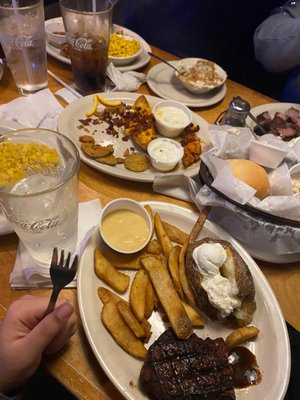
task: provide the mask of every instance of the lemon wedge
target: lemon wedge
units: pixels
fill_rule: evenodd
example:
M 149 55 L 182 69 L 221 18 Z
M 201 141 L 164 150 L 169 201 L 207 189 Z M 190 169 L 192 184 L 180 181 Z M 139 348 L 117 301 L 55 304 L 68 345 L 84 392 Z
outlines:
M 98 103 L 98 97 L 96 94 L 93 98 L 93 107 L 90 111 L 86 112 L 86 117 L 90 117 L 91 116 L 97 111 Z
M 117 100 L 118 101 L 110 101 L 104 98 L 99 95 L 97 95 L 98 99 L 100 103 L 106 106 L 118 106 L 122 104 L 121 101 Z

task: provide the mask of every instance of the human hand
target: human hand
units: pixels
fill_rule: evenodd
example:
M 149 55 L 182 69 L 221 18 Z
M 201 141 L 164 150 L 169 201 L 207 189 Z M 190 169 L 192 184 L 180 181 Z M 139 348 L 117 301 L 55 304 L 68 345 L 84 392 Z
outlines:
M 58 300 L 54 311 L 43 318 L 46 309 L 49 301 L 49 297 L 39 297 L 26 295 L 11 304 L 0 326 L 0 392 L 4 393 L 16 388 L 28 380 L 38 368 L 43 354 L 51 354 L 59 350 L 76 331 L 76 318 L 73 307 L 70 303 L 62 299 Z

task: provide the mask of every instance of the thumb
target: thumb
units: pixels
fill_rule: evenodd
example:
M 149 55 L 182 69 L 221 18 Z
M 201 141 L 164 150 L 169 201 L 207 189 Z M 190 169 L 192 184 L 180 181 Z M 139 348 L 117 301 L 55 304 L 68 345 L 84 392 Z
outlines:
M 43 352 L 48 345 L 59 333 L 69 319 L 72 315 L 74 310 L 72 304 L 65 302 L 48 315 L 37 324 L 27 336 L 28 343 L 32 349 L 32 351 L 39 355 Z

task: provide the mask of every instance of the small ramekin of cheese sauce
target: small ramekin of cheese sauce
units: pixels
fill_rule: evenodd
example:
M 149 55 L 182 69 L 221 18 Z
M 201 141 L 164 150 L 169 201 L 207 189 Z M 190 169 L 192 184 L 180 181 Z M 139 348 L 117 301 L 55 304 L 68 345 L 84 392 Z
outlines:
M 148 155 L 149 153 L 151 163 L 154 168 L 159 171 L 169 171 L 175 168 L 178 162 L 182 159 L 184 152 L 181 144 L 176 141 L 172 139 L 166 138 L 158 138 L 151 141 L 147 148 Z
M 118 252 L 128 254 L 137 252 L 145 247 L 150 240 L 152 235 L 152 224 L 150 216 L 143 206 L 133 200 L 125 198 L 121 198 L 112 201 L 103 208 L 99 227 L 101 236 L 104 241 L 109 247 Z
M 166 137 L 175 137 L 181 134 L 184 129 L 192 122 L 192 114 L 189 108 L 183 104 L 179 102 L 171 100 L 164 100 L 154 105 L 153 112 L 157 129 L 160 134 Z

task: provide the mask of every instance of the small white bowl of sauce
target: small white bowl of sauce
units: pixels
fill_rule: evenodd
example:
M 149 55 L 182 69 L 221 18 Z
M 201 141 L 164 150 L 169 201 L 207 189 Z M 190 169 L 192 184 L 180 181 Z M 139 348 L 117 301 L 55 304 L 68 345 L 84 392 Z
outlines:
M 159 171 L 169 171 L 175 168 L 177 164 L 183 157 L 184 151 L 180 143 L 172 139 L 166 138 L 158 138 L 151 141 L 147 148 L 148 155 L 149 153 L 151 163 L 154 168 Z
M 292 190 L 294 195 L 299 196 L 300 196 L 300 163 L 298 163 L 289 169 L 289 171 L 292 183 Z
M 149 215 L 145 208 L 136 201 L 126 198 L 120 198 L 110 202 L 103 208 L 100 221 L 99 229 L 102 238 L 107 245 L 114 250 L 120 253 L 129 254 L 137 252 L 143 249 L 147 245 L 151 238 L 152 234 L 152 223 Z
M 153 108 L 153 113 L 157 129 L 160 134 L 166 137 L 173 138 L 179 136 L 183 131 L 192 121 L 192 114 L 189 108 L 183 104 L 179 102 L 171 100 L 163 100 L 155 105 Z

